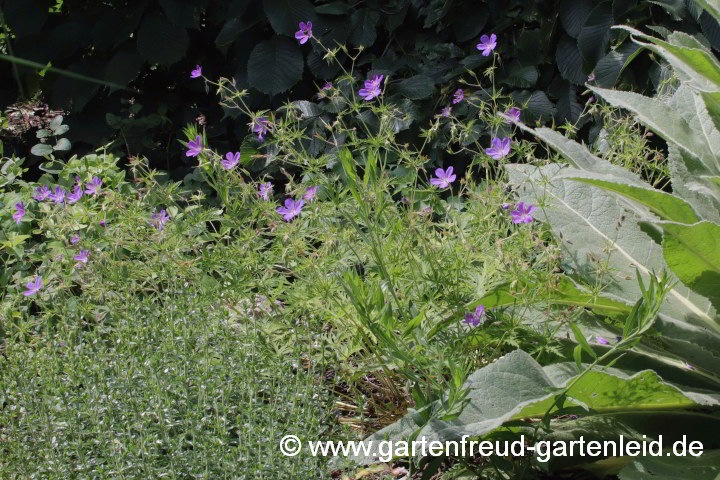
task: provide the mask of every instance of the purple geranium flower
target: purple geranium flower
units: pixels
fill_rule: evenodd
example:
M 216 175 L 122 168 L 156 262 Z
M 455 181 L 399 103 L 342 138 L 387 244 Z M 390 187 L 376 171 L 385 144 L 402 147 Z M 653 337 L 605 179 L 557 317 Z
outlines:
M 51 193 L 47 185 L 43 185 L 42 187 L 36 187 L 35 191 L 36 193 L 33 198 L 39 201 L 42 201 L 51 196 Z
M 37 276 L 36 275 L 34 283 L 32 280 L 26 284 L 27 290 L 23 292 L 24 296 L 29 296 L 37 293 L 40 289 L 44 287 L 44 283 L 41 277 Z
M 202 68 L 200 65 L 196 65 L 196 67 L 195 69 L 191 71 L 191 78 L 197 78 L 202 76 Z
M 84 194 L 83 187 L 80 185 L 75 185 L 72 191 L 72 193 L 67 196 L 67 203 L 72 204 L 76 203 L 83 195 Z
M 292 220 L 295 216 L 299 215 L 304 205 L 304 200 L 293 201 L 290 197 L 284 201 L 284 207 L 277 207 L 276 212 L 284 216 L 284 220 L 288 221 Z
M 530 223 L 533 221 L 532 214 L 535 211 L 536 207 L 532 205 L 525 205 L 524 202 L 519 202 L 511 213 L 512 218 L 512 222 L 516 224 L 523 223 Z
M 605 338 L 600 336 L 595 336 L 595 340 L 598 344 L 607 345 L 611 342 Z
M 497 45 L 497 38 L 495 34 L 491 34 L 489 38 L 486 34 L 480 37 L 480 43 L 476 45 L 477 49 L 482 51 L 482 55 L 486 57 L 490 55 L 490 53 L 494 50 Z
M 464 100 L 464 91 L 461 89 L 459 89 L 454 92 L 453 97 L 452 103 L 455 104 L 459 103 Z
M 322 90 L 328 90 L 333 88 L 333 86 L 332 82 L 328 81 L 323 85 Z
M 317 187 L 318 186 L 308 187 L 306 194 L 304 194 L 303 198 L 309 202 L 310 202 L 316 197 Z
M 451 107 L 449 106 L 447 106 L 442 109 L 441 114 L 442 117 L 449 117 L 451 114 Z
M 16 220 L 16 224 L 20 224 L 23 217 L 24 217 L 25 213 L 25 207 L 23 202 L 19 202 L 15 204 L 15 206 L 16 211 L 12 215 L 12 219 Z
M 268 182 L 269 183 L 264 183 L 259 185 L 259 188 L 258 195 L 262 198 L 267 201 L 269 201 L 269 196 L 273 189 L 272 183 Z
M 76 236 L 73 236 L 70 240 L 70 242 L 73 246 L 81 240 L 80 237 Z
M 89 257 L 90 252 L 87 250 L 82 250 L 72 258 L 78 262 L 75 266 L 75 268 L 83 268 L 83 265 L 88 263 Z
M 186 152 L 186 156 L 190 157 L 190 156 L 194 157 L 200 154 L 204 149 L 203 141 L 201 136 L 197 135 L 194 141 L 190 140 L 188 143 L 188 151 Z
M 440 188 L 448 188 L 452 182 L 454 182 L 457 176 L 453 172 L 453 167 L 448 167 L 447 171 L 441 168 L 436 169 L 435 174 L 437 178 L 431 178 L 430 181 L 431 184 Z
M 48 198 L 52 199 L 56 204 L 64 203 L 67 192 L 63 187 L 57 186 L 54 194 L 50 194 L 49 193 Z
M 491 142 L 491 148 L 486 149 L 485 153 L 490 156 L 494 159 L 498 160 L 503 158 L 509 154 L 511 146 L 511 139 L 508 137 L 501 139 L 497 138 L 493 138 Z
M 225 158 L 220 162 L 225 170 L 230 170 L 236 166 L 239 163 L 241 155 L 240 152 L 233 153 L 229 151 L 225 156 Z
M 509 109 L 502 115 L 505 117 L 505 123 L 517 122 L 520 121 L 520 117 L 521 111 L 517 108 L 513 107 Z
M 157 231 L 163 231 L 165 225 L 171 218 L 164 209 L 159 212 L 152 214 L 152 220 L 148 221 L 149 225 L 155 227 Z
M 505 210 L 509 209 L 510 205 L 509 203 L 503 203 L 502 206 L 503 209 Z
M 85 193 L 89 195 L 94 195 L 98 193 L 103 183 L 101 179 L 95 176 L 93 176 L 91 181 L 90 182 L 86 184 L 86 188 Z
M 369 101 L 378 96 L 382 94 L 380 86 L 384 78 L 384 75 L 373 75 L 371 79 L 364 81 L 364 88 L 359 90 L 358 94 L 362 97 L 367 101 Z
M 474 327 L 475 327 L 483 323 L 485 319 L 485 310 L 484 305 L 480 305 L 476 307 L 475 312 L 467 313 L 465 314 L 465 318 L 464 322 Z
M 313 37 L 312 28 L 312 22 L 308 21 L 307 23 L 303 22 L 299 22 L 299 30 L 295 34 L 295 38 L 298 39 L 300 44 L 304 44 L 309 41 L 309 39 Z
M 252 127 L 252 131 L 257 134 L 257 139 L 260 141 L 264 141 L 264 137 L 269 130 L 269 122 L 263 117 L 257 117 L 253 122 Z

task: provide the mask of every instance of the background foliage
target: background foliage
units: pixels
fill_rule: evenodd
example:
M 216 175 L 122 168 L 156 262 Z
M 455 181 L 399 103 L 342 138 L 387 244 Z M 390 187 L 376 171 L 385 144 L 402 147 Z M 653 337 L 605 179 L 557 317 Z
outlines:
M 0 98 L 3 106 L 39 95 L 53 108 L 68 109 L 69 138 L 77 148 L 86 149 L 114 140 L 112 148 L 129 155 L 149 155 L 154 165 L 169 170 L 186 169 L 177 141 L 181 125 L 195 121 L 208 124 L 208 136 L 234 147 L 247 135 L 246 118 L 214 105 L 199 82 L 190 80 L 188 73 L 198 63 L 210 77 L 227 76 L 252 93 L 247 103 L 253 107 L 279 106 L 284 99 L 310 98 L 324 82 L 339 74 L 340 65 L 325 63 L 319 45 L 302 49 L 292 37 L 299 21 L 312 20 L 315 36 L 328 48 L 340 43 L 365 48 L 355 63 L 359 73 L 381 73 L 390 77 L 388 98 L 407 114 L 407 120 L 397 127 L 408 142 L 417 141 L 420 126 L 426 126 L 464 80 L 473 83 L 467 71 L 489 66 L 490 58 L 482 56 L 474 47 L 482 33 L 497 33 L 504 59 L 497 69 L 498 84 L 518 103 L 528 102 L 523 121 L 587 122 L 579 117 L 586 99 L 582 86 L 593 73 L 595 85 L 608 88 L 623 82 L 641 91 L 654 89 L 662 75 L 660 67 L 652 67 L 650 76 L 644 75 L 653 64 L 646 55 L 624 68 L 638 51 L 625 32 L 609 30 L 612 24 L 648 25 L 657 31 L 680 30 L 704 36 L 716 49 L 720 42 L 718 23 L 695 7 L 682 1 L 595 0 L 491 0 L 486 2 L 431 0 L 352 1 L 266 0 L 211 0 L 67 1 L 5 0 L 2 7 L 8 34 L 4 53 L 133 89 L 125 90 L 88 82 L 22 65 L 5 71 Z M 463 106 L 456 114 L 472 117 L 474 109 Z M 446 147 L 440 137 L 433 146 L 435 155 Z M 340 53 L 339 60 L 347 66 L 351 61 Z

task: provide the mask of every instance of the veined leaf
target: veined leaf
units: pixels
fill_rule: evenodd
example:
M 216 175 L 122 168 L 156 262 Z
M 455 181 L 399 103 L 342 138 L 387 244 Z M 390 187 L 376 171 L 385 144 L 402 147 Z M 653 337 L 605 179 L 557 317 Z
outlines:
M 668 269 L 660 246 L 650 239 L 637 222 L 643 218 L 623 203 L 614 193 L 563 177 L 562 167 L 551 164 L 540 169 L 523 165 L 507 165 L 511 182 L 520 187 L 518 192 L 521 200 L 542 206 L 536 211 L 536 218 L 547 221 L 569 253 L 567 259 L 573 275 L 589 283 L 600 282 L 605 285 L 602 296 L 633 305 L 641 293 L 635 277 L 635 267 L 645 278 L 652 273 Z M 712 352 L 720 351 L 720 323 L 715 310 L 707 299 L 678 284 L 669 293 L 661 309 L 655 328 L 672 338 L 701 345 Z M 705 366 L 711 371 L 719 366 L 716 362 Z M 608 272 L 603 277 L 600 272 Z
M 706 139 L 700 132 L 693 130 L 686 120 L 679 117 L 677 110 L 654 99 L 636 93 L 589 87 L 594 93 L 612 105 L 626 109 L 635 114 L 638 120 L 656 132 L 666 140 L 677 145 L 688 154 L 699 159 L 706 168 L 716 170 L 717 160 Z M 677 108 L 694 110 L 696 105 L 684 105 Z
M 679 223 L 663 222 L 657 223 L 664 231 L 663 243 L 665 259 L 670 267 L 680 280 L 698 293 L 707 297 L 716 309 L 720 309 L 720 226 L 711 222 L 704 221 L 691 225 L 684 225 Z
M 695 159 L 673 144 L 668 145 L 669 154 L 668 159 L 671 178 L 674 193 L 690 203 L 698 214 L 705 219 L 720 223 L 720 184 L 713 180 L 719 177 L 704 174 L 704 166 Z
M 711 51 L 706 48 L 696 40 L 688 35 L 680 32 L 675 32 L 668 37 L 668 41 L 661 40 L 643 33 L 633 28 L 626 26 L 617 26 L 616 28 L 625 30 L 632 34 L 635 42 L 655 52 L 665 58 L 680 75 L 684 75 L 686 80 L 690 81 L 693 87 L 699 90 L 707 92 L 720 92 L 720 64 Z M 641 43 L 638 38 L 647 40 Z
M 569 179 L 586 183 L 618 193 L 642 204 L 648 207 L 648 209 L 662 219 L 667 220 L 685 223 L 694 223 L 700 220 L 695 213 L 690 205 L 680 198 L 655 189 L 650 189 L 589 178 L 572 177 Z
M 571 381 L 579 374 L 574 363 L 552 365 L 543 368 L 526 353 L 520 350 L 516 350 L 469 376 L 464 386 L 469 389 L 469 402 L 455 419 L 449 420 L 433 420 L 424 425 L 418 425 L 415 420 L 415 411 L 411 409 L 406 417 L 368 437 L 373 442 L 369 456 L 349 456 L 348 460 L 361 463 L 372 463 L 378 454 L 377 447 L 382 439 L 405 440 L 420 428 L 417 439 L 424 438 L 426 442 L 435 441 L 459 440 L 465 435 L 477 437 L 487 434 L 509 421 L 517 419 L 542 416 L 552 403 L 554 394 Z M 655 410 L 676 410 L 703 405 L 719 405 L 720 401 L 712 395 L 702 396 L 666 383 L 654 372 L 648 370 L 629 375 L 612 368 L 605 371 L 592 371 L 579 380 L 568 392 L 569 404 L 589 409 L 590 414 Z M 342 458 L 336 458 L 333 462 L 341 462 Z
M 633 459 L 633 463 L 620 471 L 617 477 L 621 480 L 675 480 L 680 478 L 698 480 L 716 480 L 720 474 L 720 451 L 716 450 L 704 451 L 702 456 L 696 458 L 691 456 L 649 456 Z
M 704 9 L 711 15 L 720 23 L 720 1 L 716 0 L 695 0 L 695 2 Z

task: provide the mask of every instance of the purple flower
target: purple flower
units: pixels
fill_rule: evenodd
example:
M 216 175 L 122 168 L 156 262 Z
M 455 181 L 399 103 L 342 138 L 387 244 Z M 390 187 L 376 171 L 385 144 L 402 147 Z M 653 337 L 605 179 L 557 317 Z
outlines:
M 252 131 L 257 134 L 257 139 L 260 141 L 264 141 L 264 136 L 269 130 L 269 122 L 263 117 L 259 117 L 253 121 Z
M 464 91 L 461 89 L 459 89 L 455 91 L 453 95 L 454 99 L 452 101 L 453 105 L 459 103 L 464 100 Z
M 373 75 L 371 79 L 364 81 L 364 88 L 359 90 L 358 94 L 362 97 L 367 101 L 369 101 L 378 96 L 382 94 L 380 86 L 384 78 L 384 75 Z
M 474 327 L 475 327 L 483 323 L 485 319 L 485 310 L 484 305 L 480 305 L 476 307 L 475 312 L 467 313 L 465 314 L 465 318 L 464 322 Z
M 105 227 L 106 225 L 106 221 L 102 220 L 104 221 L 100 221 L 99 224 L 100 226 Z
M 312 29 L 312 22 L 308 21 L 307 23 L 303 22 L 299 22 L 299 30 L 295 34 L 295 38 L 298 39 L 300 44 L 305 44 L 313 36 Z
M 73 189 L 72 193 L 67 196 L 67 203 L 72 204 L 76 203 L 83 195 L 84 194 L 83 187 L 80 185 L 75 185 Z
M 278 207 L 276 210 L 277 213 L 283 215 L 285 221 L 291 221 L 295 216 L 299 215 L 304 205 L 304 200 L 293 201 L 290 197 L 284 201 L 284 207 Z
M 80 237 L 76 236 L 73 236 L 70 240 L 70 242 L 73 246 L 81 240 Z
M 586 105 L 589 104 L 594 103 L 596 99 L 594 98 L 596 97 L 592 96 L 587 100 Z
M 48 198 L 52 199 L 56 204 L 64 203 L 67 192 L 63 187 L 57 186 L 54 194 L 50 194 L 49 193 Z
M 36 193 L 33 198 L 39 201 L 42 201 L 51 196 L 51 193 L 47 185 L 43 185 L 42 187 L 36 187 L 35 191 Z
M 87 250 L 82 250 L 72 258 L 78 262 L 75 266 L 75 268 L 83 268 L 83 265 L 88 263 L 89 257 L 90 252 Z
M 16 220 L 16 224 L 20 224 L 23 217 L 24 217 L 25 213 L 25 207 L 23 202 L 19 202 L 15 204 L 15 206 L 16 211 L 12 215 L 12 219 Z
M 432 207 L 428 205 L 421 210 L 420 214 L 423 215 L 427 215 L 431 213 L 432 211 Z
M 229 151 L 225 156 L 225 158 L 220 162 L 225 170 L 230 170 L 236 166 L 239 163 L 241 155 L 240 152 L 233 153 Z
M 191 71 L 191 78 L 197 78 L 202 76 L 202 68 L 200 65 L 196 65 L 196 67 L 195 69 Z
M 440 188 L 448 188 L 452 182 L 454 182 L 457 176 L 453 172 L 453 167 L 448 167 L 447 171 L 441 168 L 436 169 L 435 174 L 437 178 L 431 178 L 430 181 L 431 184 Z
M 269 194 L 272 192 L 273 188 L 272 184 L 269 181 L 268 183 L 264 183 L 259 185 L 259 188 L 258 195 L 262 198 L 267 201 L 269 201 Z
M 513 107 L 509 109 L 502 115 L 506 118 L 505 123 L 517 122 L 520 121 L 520 117 L 521 111 L 517 108 Z
M 530 223 L 533 221 L 532 214 L 535 211 L 536 207 L 532 205 L 525 205 L 524 202 L 519 202 L 511 213 L 512 219 L 512 223 L 518 224 L 521 223 Z
M 599 336 L 595 336 L 595 341 L 599 344 L 603 345 L 607 345 L 610 343 L 606 338 Z
M 26 284 L 27 290 L 23 292 L 24 296 L 29 296 L 37 293 L 40 289 L 44 287 L 43 279 L 36 275 L 34 283 L 32 280 Z
M 480 43 L 476 45 L 477 49 L 482 51 L 482 55 L 486 57 L 489 56 L 492 51 L 496 48 L 497 44 L 497 38 L 495 34 L 491 34 L 489 38 L 487 35 L 482 35 L 480 39 Z
M 451 114 L 451 107 L 449 106 L 447 106 L 442 109 L 441 114 L 442 117 L 449 117 Z
M 200 154 L 204 149 L 202 138 L 200 135 L 197 135 L 194 141 L 192 140 L 188 142 L 188 150 L 185 155 L 189 157 L 194 157 Z
M 316 197 L 317 187 L 318 186 L 314 186 L 308 188 L 306 193 L 302 197 L 309 202 L 310 202 Z
M 148 221 L 148 224 L 156 228 L 157 231 L 163 231 L 165 225 L 171 218 L 164 209 L 157 213 L 153 213 L 150 221 Z
M 505 210 L 509 209 L 510 205 L 509 203 L 503 203 L 502 206 L 503 209 Z
M 328 90 L 333 88 L 333 86 L 332 82 L 328 81 L 323 85 L 322 90 Z
M 89 195 L 94 195 L 98 193 L 99 193 L 100 188 L 102 185 L 102 180 L 95 176 L 93 176 L 91 181 L 90 182 L 86 184 L 86 188 L 85 193 Z
M 511 139 L 508 137 L 501 139 L 497 138 L 493 138 L 491 142 L 491 148 L 486 149 L 485 153 L 490 156 L 494 159 L 498 160 L 503 158 L 509 154 L 511 146 Z

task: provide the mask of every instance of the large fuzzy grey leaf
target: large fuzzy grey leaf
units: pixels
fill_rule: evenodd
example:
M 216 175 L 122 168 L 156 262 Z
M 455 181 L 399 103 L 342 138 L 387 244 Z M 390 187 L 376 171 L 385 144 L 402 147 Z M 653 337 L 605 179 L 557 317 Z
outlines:
M 379 443 L 384 440 L 408 440 L 416 431 L 418 440 L 424 438 L 426 442 L 437 441 L 461 440 L 463 436 L 479 437 L 492 431 L 511 419 L 542 416 L 552 403 L 552 396 L 580 373 L 573 364 L 552 365 L 543 368 L 528 354 L 520 350 L 515 350 L 491 364 L 478 370 L 468 377 L 464 387 L 469 389 L 469 402 L 454 420 L 434 420 L 420 426 L 415 422 L 416 415 L 413 410 L 401 420 L 377 432 L 366 439 L 364 443 L 370 450 L 368 455 L 348 456 L 347 460 L 363 463 L 377 462 Z M 686 392 L 665 382 L 654 372 L 647 370 L 630 375 L 614 369 L 603 371 L 593 371 L 586 375 L 575 384 L 568 393 L 570 403 L 597 413 L 621 409 L 642 411 L 651 408 L 690 408 L 702 405 L 719 405 L 719 400 L 711 395 L 692 397 Z
M 636 93 L 589 87 L 595 94 L 614 106 L 626 109 L 635 114 L 636 118 L 661 136 L 667 141 L 677 145 L 688 154 L 698 159 L 706 168 L 710 169 L 717 164 L 717 160 L 703 133 L 694 129 L 683 116 L 682 111 L 689 111 L 688 116 L 693 114 L 696 109 L 695 104 L 677 104 L 676 108 L 653 99 Z
M 644 218 L 613 194 L 600 188 L 566 178 L 562 166 L 550 165 L 540 168 L 524 165 L 509 165 L 507 169 L 512 183 L 519 187 L 520 200 L 543 206 L 536 211 L 538 219 L 547 221 L 567 251 L 568 268 L 572 270 L 572 274 L 591 284 L 601 280 L 605 287 L 602 295 L 631 305 L 642 295 L 635 277 L 636 267 L 645 278 L 653 271 L 669 270 L 663 256 L 662 248 L 637 223 Z M 657 329 L 666 335 L 681 341 L 690 342 L 711 352 L 720 352 L 720 323 L 716 312 L 707 300 L 678 283 L 669 293 L 656 325 Z M 602 269 L 608 272 L 603 278 L 597 277 Z M 717 364 L 702 366 L 716 368 Z

